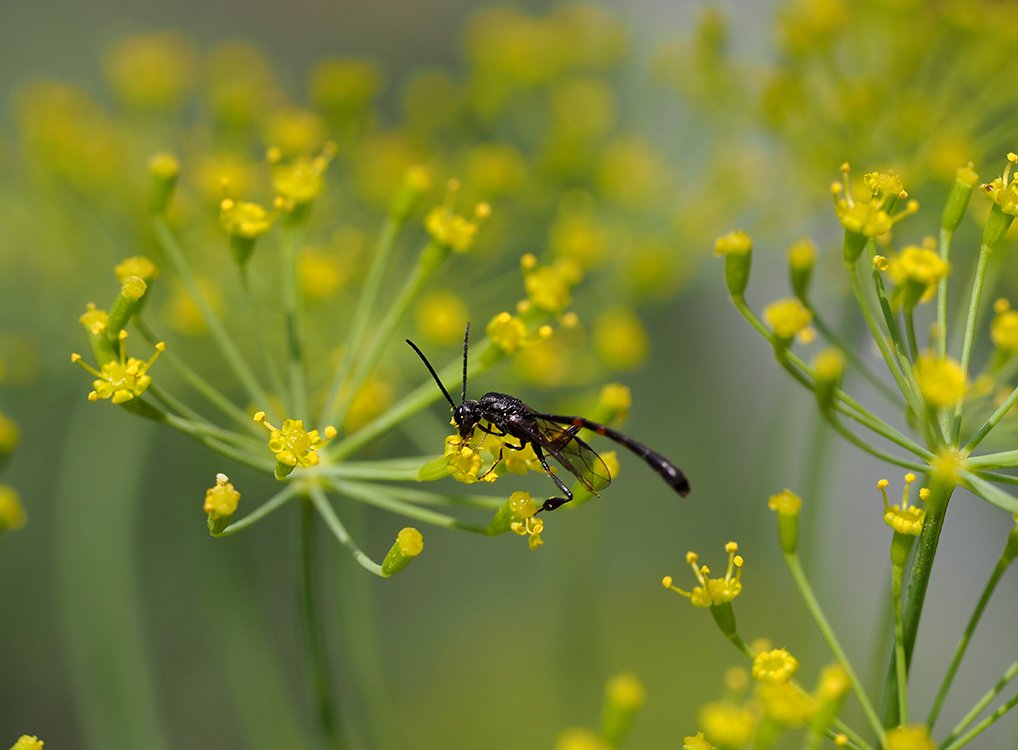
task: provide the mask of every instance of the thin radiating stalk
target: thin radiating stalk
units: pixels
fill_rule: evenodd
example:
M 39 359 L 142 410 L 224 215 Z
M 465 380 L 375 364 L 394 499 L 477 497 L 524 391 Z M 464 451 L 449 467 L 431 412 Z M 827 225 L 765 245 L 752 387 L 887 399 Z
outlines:
M 280 259 L 281 294 L 284 313 L 287 348 L 287 355 L 291 409 L 301 419 L 309 418 L 307 411 L 307 393 L 304 370 L 305 366 L 303 336 L 300 317 L 300 293 L 296 271 L 296 254 L 302 238 L 302 233 L 299 227 L 287 227 L 282 244 Z
M 984 283 L 986 275 L 987 265 L 992 249 L 985 244 L 981 246 L 970 297 L 960 360 L 961 368 L 966 377 L 969 371 L 969 365 Z M 962 405 L 960 401 L 955 410 L 952 430 L 953 442 L 958 443 L 961 426 L 961 415 Z
M 963 735 L 959 737 L 972 723 L 975 719 L 993 700 L 1018 674 L 1018 660 L 1010 665 L 998 682 L 986 693 L 981 698 L 954 728 L 949 736 L 941 746 L 945 750 L 953 750 L 964 745 L 1003 716 L 1018 703 L 1018 694 L 1013 697 L 976 725 Z

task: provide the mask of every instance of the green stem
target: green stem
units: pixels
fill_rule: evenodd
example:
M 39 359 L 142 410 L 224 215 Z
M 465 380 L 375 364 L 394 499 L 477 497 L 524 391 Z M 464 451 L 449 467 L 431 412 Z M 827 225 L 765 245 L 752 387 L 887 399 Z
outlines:
M 902 618 L 901 599 L 903 568 L 898 565 L 892 565 L 892 577 L 891 581 L 893 614 L 894 618 L 894 640 L 895 644 L 894 653 L 898 694 L 899 716 L 898 725 L 907 725 L 908 721 L 907 700 L 907 671 L 904 646 L 904 634 Z
M 281 374 L 277 363 L 269 349 L 269 337 L 264 334 L 265 324 L 261 306 L 253 292 L 247 264 L 239 268 L 242 290 L 249 307 L 251 318 L 251 326 L 254 331 L 254 336 L 261 351 L 265 369 L 268 374 L 272 389 L 281 397 L 285 393 L 285 389 Z
M 956 726 L 948 737 L 941 745 L 941 750 L 955 750 L 966 744 L 1004 715 L 1018 703 L 1018 694 L 1012 697 L 962 736 L 958 737 L 959 733 L 964 731 L 972 722 L 1007 685 L 1013 679 L 1018 675 L 1018 661 L 1015 661 L 1008 669 L 997 683 L 985 694 Z
M 927 510 L 924 523 L 910 567 L 902 611 L 902 639 L 906 672 L 909 668 L 933 564 L 953 486 L 938 486 L 934 483 L 927 504 Z M 885 704 L 883 713 L 885 726 L 896 726 L 899 715 L 898 683 L 896 660 L 892 658 L 884 688 Z
M 1009 395 L 1007 399 L 996 409 L 964 446 L 963 451 L 967 453 L 971 452 L 1004 417 L 1008 414 L 1018 401 L 1018 386 Z
M 299 492 L 300 486 L 295 483 L 288 483 L 284 488 L 275 494 L 261 506 L 244 517 L 232 523 L 215 536 L 220 537 L 227 537 L 239 532 L 253 525 L 283 505 Z
M 240 463 L 270 474 L 274 469 L 274 462 L 261 458 L 256 454 L 246 452 L 220 439 L 207 434 L 188 420 L 182 419 L 171 414 L 165 414 L 159 421 L 187 435 L 198 442 Z
M 984 500 L 1012 514 L 1018 513 L 1018 499 L 1005 491 L 968 471 L 962 471 L 961 476 L 961 484 L 966 488 Z
M 417 506 L 399 499 L 387 492 L 387 488 L 382 485 L 363 483 L 335 481 L 332 486 L 338 492 L 357 499 L 363 502 L 422 522 L 441 527 L 459 529 L 481 534 L 488 535 L 487 525 L 473 524 L 461 521 L 451 516 Z
M 399 232 L 400 224 L 388 216 L 383 224 L 368 273 L 358 300 L 343 356 L 334 374 L 320 419 L 320 423 L 324 424 L 337 407 L 337 401 L 343 389 L 343 384 L 353 365 L 354 359 L 360 352 L 367 327 L 372 315 L 381 284 L 381 280 Z
M 1010 561 L 1007 557 L 1002 556 L 995 567 L 967 623 L 929 713 L 926 723 L 932 731 L 951 685 L 976 628 L 995 588 L 1009 565 Z
M 884 731 L 876 712 L 864 690 L 860 681 L 851 665 L 825 615 L 812 589 L 796 555 L 785 553 L 784 557 L 787 566 L 808 610 L 813 618 L 821 634 L 835 658 L 848 675 L 852 683 L 852 689 L 872 729 L 883 742 Z
M 317 718 L 323 736 L 329 747 L 339 749 L 347 747 L 341 728 L 328 666 L 328 658 L 325 647 L 320 611 L 318 606 L 315 573 L 314 509 L 308 499 L 303 499 L 300 505 L 298 543 L 299 564 L 298 593 L 298 615 L 300 620 L 305 667 L 310 679 Z
M 972 287 L 969 303 L 961 355 L 960 365 L 963 372 L 967 377 L 981 299 L 983 286 L 985 279 L 988 261 L 992 251 L 986 244 L 981 246 Z M 961 416 L 962 404 L 960 401 L 955 410 L 952 433 L 953 437 L 953 442 L 957 443 L 961 428 Z
M 186 257 L 169 228 L 161 218 L 153 217 L 153 225 L 155 233 L 160 245 L 173 264 L 185 287 L 199 309 L 213 338 L 220 349 L 225 361 L 237 377 L 248 394 L 249 398 L 259 404 L 264 404 L 266 411 L 269 411 L 271 402 L 202 292 L 192 271 Z
M 849 744 L 844 746 L 856 750 L 874 750 L 873 746 L 868 743 L 864 738 L 853 730 L 840 719 L 835 719 L 833 725 L 834 729 L 828 729 L 825 734 L 829 738 L 833 740 L 839 732 L 849 739 Z
M 299 228 L 289 226 L 285 229 L 280 256 L 281 295 L 284 312 L 291 407 L 293 413 L 301 418 L 309 418 L 307 411 L 307 393 L 305 380 L 304 345 L 300 317 L 299 288 L 296 270 L 296 255 L 303 234 Z
M 946 358 L 947 354 L 948 336 L 947 322 L 948 282 L 947 273 L 938 281 L 937 306 L 938 353 L 941 358 Z M 938 246 L 941 259 L 946 263 L 949 262 L 950 250 L 954 232 L 941 228 Z
M 342 425 L 352 401 L 369 375 L 373 372 L 387 344 L 391 342 L 394 333 L 410 303 L 430 274 L 430 266 L 425 260 L 428 254 L 425 249 L 421 254 L 412 273 L 386 311 L 365 351 L 358 355 L 341 389 L 336 395 L 336 403 L 328 414 L 328 423 Z
M 329 529 L 340 543 L 349 550 L 356 561 L 368 571 L 380 577 L 385 577 L 379 564 L 375 562 L 358 547 L 333 509 L 321 487 L 312 486 L 308 489 L 310 497 L 317 511 L 321 515 Z
M 820 334 L 830 343 L 835 346 L 844 354 L 848 361 L 874 388 L 878 393 L 894 405 L 898 403 L 897 398 L 898 394 L 889 388 L 886 382 L 860 357 L 853 346 L 849 345 L 837 332 L 822 319 L 811 304 L 810 308 L 813 313 L 813 322 Z
M 914 308 L 910 306 L 906 306 L 903 312 L 905 320 L 905 327 L 910 356 L 913 362 L 918 358 L 918 347 L 915 330 L 914 317 Z
M 250 416 L 242 409 L 238 407 L 221 392 L 187 365 L 168 348 L 160 356 L 160 360 L 166 360 L 187 382 L 213 406 L 217 408 L 226 416 L 248 431 L 254 432 L 254 424 Z M 148 342 L 155 345 L 159 340 L 140 316 L 136 316 L 134 322 L 137 329 Z
M 497 510 L 503 506 L 505 502 L 504 498 L 486 495 L 462 495 L 448 494 L 395 485 L 386 485 L 382 488 L 386 494 L 398 500 L 413 504 L 479 508 L 487 510 Z M 344 486 L 353 485 L 359 485 L 365 487 L 379 487 L 379 484 L 338 479 Z
M 412 458 L 385 459 L 374 461 L 342 462 L 323 466 L 315 470 L 326 476 L 334 478 L 380 481 L 419 481 L 418 476 L 422 466 L 434 459 L 433 455 L 424 457 Z
M 857 436 L 842 423 L 831 410 L 822 410 L 823 415 L 841 436 L 862 450 L 888 463 L 920 473 L 927 471 L 929 466 L 900 458 L 880 449 Z

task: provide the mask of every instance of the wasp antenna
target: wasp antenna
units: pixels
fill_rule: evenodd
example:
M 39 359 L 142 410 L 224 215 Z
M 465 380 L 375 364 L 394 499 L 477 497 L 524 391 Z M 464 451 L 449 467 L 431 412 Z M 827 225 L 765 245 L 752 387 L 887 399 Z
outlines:
M 433 367 L 419 347 L 409 339 L 404 339 L 418 355 L 424 363 L 436 383 L 439 387 L 442 393 L 453 409 L 455 409 L 455 405 L 449 393 L 439 378 Z
M 467 375 L 468 355 L 468 344 L 470 327 L 470 323 L 467 322 L 465 331 L 463 355 L 463 372 L 461 396 L 461 403 L 466 401 Z

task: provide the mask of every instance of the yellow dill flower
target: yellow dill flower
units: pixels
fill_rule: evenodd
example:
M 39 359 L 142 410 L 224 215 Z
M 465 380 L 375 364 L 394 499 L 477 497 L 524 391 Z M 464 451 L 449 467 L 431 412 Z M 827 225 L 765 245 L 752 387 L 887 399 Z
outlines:
M 482 461 L 481 457 L 475 446 L 470 445 L 456 433 L 445 438 L 444 456 L 449 475 L 456 480 L 468 484 L 478 481 L 478 473 L 481 467 Z
M 556 82 L 550 93 L 550 105 L 555 130 L 558 138 L 570 141 L 576 140 L 581 142 L 608 135 L 616 124 L 618 104 L 616 95 L 610 84 L 605 79 L 594 77 L 576 77 Z
M 244 201 L 236 201 L 230 198 L 221 200 L 220 207 L 219 224 L 229 235 L 247 239 L 254 239 L 267 233 L 271 227 L 273 218 L 269 211 L 257 203 Z
M 550 251 L 554 256 L 572 259 L 585 268 L 592 268 L 597 266 L 609 257 L 612 243 L 610 232 L 597 218 L 593 199 L 588 194 L 575 191 L 564 198 L 554 221 L 549 229 L 548 245 Z
M 381 566 L 383 574 L 388 577 L 404 569 L 417 557 L 422 553 L 424 546 L 423 537 L 418 529 L 411 527 L 406 527 L 399 532 L 394 543 L 384 558 Z
M 672 179 L 667 160 L 654 150 L 648 142 L 640 138 L 630 137 L 611 142 L 603 151 L 595 175 L 596 183 L 602 195 L 608 200 L 629 208 L 638 209 L 660 204 L 668 192 L 668 187 Z
M 615 676 L 608 680 L 605 687 L 605 701 L 602 711 L 601 734 L 611 747 L 619 747 L 628 733 L 635 716 L 646 700 L 646 691 L 643 685 L 634 674 L 624 673 Z
M 632 404 L 632 398 L 630 388 L 621 384 L 614 383 L 604 385 L 599 393 L 597 410 L 599 417 L 603 414 L 603 421 L 610 422 L 625 419 Z
M 528 175 L 528 163 L 521 153 L 510 145 L 499 143 L 484 143 L 473 147 L 467 153 L 463 172 L 466 182 L 479 194 L 487 196 L 499 196 L 510 195 L 524 188 Z
M 428 161 L 427 157 L 409 137 L 406 133 L 398 132 L 376 133 L 363 139 L 355 153 L 351 154 L 354 161 L 354 184 L 358 195 L 374 205 L 385 207 L 390 203 L 392 198 L 406 181 L 408 171 L 417 166 Z
M 1018 215 L 1018 177 L 1011 177 L 1012 168 L 1018 163 L 1018 155 L 1011 151 L 1007 156 L 1007 162 L 1001 176 L 981 186 L 982 190 L 1000 209 L 1004 213 L 1012 217 Z
M 440 246 L 461 253 L 467 252 L 472 246 L 479 226 L 490 214 L 490 206 L 486 203 L 478 203 L 475 207 L 472 221 L 452 211 L 459 188 L 459 182 L 451 179 L 448 184 L 445 203 L 432 209 L 425 218 L 425 228 L 430 237 Z
M 876 238 L 890 231 L 894 224 L 909 215 L 918 211 L 918 203 L 910 200 L 903 209 L 894 215 L 887 212 L 889 208 L 896 200 L 908 197 L 896 175 L 875 173 L 866 174 L 863 180 L 870 193 L 869 198 L 857 200 L 853 197 L 849 179 L 849 166 L 845 163 L 842 167 L 843 181 L 833 183 L 831 189 L 837 217 L 846 231 L 865 238 Z
M 9 750 L 43 750 L 44 746 L 44 742 L 35 736 L 26 735 L 22 735 Z
M 166 109 L 178 106 L 193 83 L 195 68 L 195 54 L 185 40 L 175 33 L 165 32 L 130 37 L 120 41 L 108 53 L 104 62 L 105 73 L 112 89 L 127 105 L 142 109 Z
M 147 361 L 132 357 L 126 357 L 123 341 L 127 334 L 121 337 L 120 358 L 104 363 L 98 370 L 84 362 L 79 354 L 71 354 L 71 361 L 80 365 L 96 378 L 93 382 L 93 389 L 88 395 L 90 402 L 109 398 L 113 404 L 125 403 L 144 393 L 151 383 L 152 379 L 147 373 L 158 356 L 166 347 L 164 342 L 157 343 L 153 354 Z
M 816 691 L 818 699 L 825 701 L 837 700 L 847 694 L 851 687 L 851 678 L 847 671 L 839 664 L 832 664 L 824 667 L 821 671 Z
M 266 143 L 277 149 L 283 158 L 291 158 L 308 155 L 321 148 L 325 143 L 328 136 L 328 129 L 324 121 L 318 114 L 299 107 L 289 106 L 279 109 L 269 116 L 265 124 L 264 138 Z
M 114 268 L 116 279 L 122 283 L 129 277 L 134 276 L 138 277 L 149 283 L 159 277 L 159 270 L 155 263 L 148 258 L 140 255 L 126 258 Z
M 539 509 L 534 498 L 528 492 L 516 491 L 511 494 L 507 504 L 512 519 L 509 524 L 510 530 L 517 535 L 527 537 L 528 546 L 534 551 L 543 544 L 542 534 L 544 525 L 543 520 L 535 516 Z
M 673 580 L 669 575 L 662 579 L 662 585 L 689 599 L 694 607 L 706 608 L 730 602 L 742 592 L 741 574 L 744 560 L 741 555 L 736 554 L 739 546 L 734 542 L 728 542 L 725 549 L 729 556 L 726 572 L 723 578 L 709 578 L 710 570 L 706 565 L 698 566 L 699 556 L 694 552 L 687 552 L 686 561 L 690 566 L 699 584 L 690 591 L 685 591 L 673 585 Z
M 950 358 L 941 358 L 932 353 L 925 353 L 918 358 L 914 367 L 915 379 L 926 402 L 932 409 L 952 408 L 963 399 L 968 389 L 967 377 L 958 362 Z
M 486 333 L 495 345 L 505 353 L 510 354 L 523 346 L 528 340 L 528 330 L 523 320 L 507 312 L 503 311 L 492 318 L 486 328 Z
M 752 251 L 752 241 L 750 236 L 745 232 L 741 230 L 733 230 L 728 233 L 717 238 L 715 242 L 715 255 L 720 256 L 727 256 L 734 255 L 736 256 L 747 255 Z
M 415 312 L 416 324 L 423 337 L 429 342 L 441 345 L 451 345 L 462 341 L 465 322 L 469 319 L 469 313 L 466 305 L 461 296 L 449 290 L 441 289 L 427 293 L 418 303 Z
M 613 750 L 611 746 L 596 733 L 590 730 L 582 728 L 570 728 L 563 731 L 558 737 L 554 746 L 554 750 Z
M 270 65 L 264 54 L 255 46 L 241 42 L 226 42 L 215 47 L 204 61 L 203 70 L 207 98 L 217 120 L 228 128 L 239 130 L 248 128 L 265 114 L 273 104 L 283 98 Z
M 774 682 L 757 684 L 756 695 L 763 707 L 765 716 L 771 720 L 783 725 L 790 726 L 802 724 L 809 720 L 813 715 L 817 708 L 815 700 L 799 686 L 791 682 Z
M 178 179 L 180 170 L 180 164 L 176 156 L 168 152 L 161 152 L 153 155 L 149 161 L 150 186 L 149 209 L 155 213 L 162 213 L 166 208 L 172 195 Z
M 913 307 L 920 302 L 928 302 L 935 295 L 938 283 L 949 274 L 950 265 L 935 251 L 935 241 L 922 246 L 912 245 L 907 246 L 898 254 L 890 259 L 888 269 L 891 279 L 902 288 L 903 300 L 906 307 Z
M 646 359 L 649 347 L 649 338 L 643 325 L 639 318 L 629 307 L 615 306 L 606 310 L 595 319 L 592 332 L 593 345 L 600 359 L 610 367 L 619 370 L 632 370 L 642 365 Z
M 554 314 L 561 313 L 571 302 L 571 288 L 582 279 L 582 270 L 575 264 L 561 258 L 551 265 L 539 265 L 537 258 L 532 254 L 524 254 L 520 263 L 524 278 L 524 286 L 529 302 L 539 309 Z
M 0 485 L 0 532 L 19 529 L 24 526 L 27 521 L 27 515 L 21 502 L 19 494 L 11 487 L 7 485 Z
M 818 381 L 837 382 L 842 378 L 845 368 L 845 356 L 841 350 L 835 347 L 829 347 L 818 353 L 812 361 L 812 366 Z
M 20 438 L 20 431 L 17 425 L 11 418 L 0 412 L 0 460 L 11 454 L 18 445 Z
M 741 747 L 748 744 L 753 738 L 759 719 L 758 715 L 748 707 L 728 702 L 712 702 L 703 706 L 699 713 L 699 724 L 703 729 L 705 734 L 712 741 L 726 747 Z
M 685 736 L 683 739 L 683 743 L 682 750 L 716 750 L 716 748 L 709 742 L 705 739 L 703 732 L 699 732 L 693 736 Z
M 352 399 L 345 419 L 343 423 L 344 431 L 350 433 L 365 425 L 392 405 L 395 399 L 392 384 L 376 377 L 365 382 Z
M 803 271 L 810 270 L 814 267 L 817 253 L 817 248 L 813 241 L 808 238 L 804 238 L 795 242 L 790 246 L 787 257 L 789 266 L 796 271 Z
M 259 411 L 254 416 L 254 421 L 263 425 L 270 433 L 268 445 L 270 451 L 276 456 L 276 476 L 281 479 L 298 467 L 306 468 L 317 465 L 320 461 L 318 450 L 337 434 L 335 427 L 327 426 L 324 430 L 324 440 L 320 435 L 318 430 L 304 431 L 302 420 L 285 419 L 282 424 L 282 428 L 277 428 L 267 422 L 265 412 Z
M 752 668 L 752 677 L 759 682 L 774 683 L 785 683 L 798 671 L 799 663 L 785 648 L 777 648 L 758 653 L 754 658 Z
M 809 325 L 812 320 L 812 313 L 796 296 L 775 301 L 763 309 L 763 317 L 765 321 L 771 328 L 778 339 L 787 342 L 796 336 L 803 336 L 805 331 L 809 330 Z
M 171 294 L 164 305 L 162 311 L 164 317 L 175 330 L 188 336 L 201 336 L 208 330 L 203 313 L 186 288 L 178 282 L 173 284 Z M 199 290 L 209 307 L 215 312 L 221 312 L 224 304 L 219 286 L 210 277 L 198 276 L 197 283 Z
M 1011 309 L 1010 304 L 1006 299 L 998 299 L 993 306 L 995 315 L 991 323 L 991 339 L 998 349 L 1012 355 L 1018 353 L 1018 312 Z
M 86 312 L 79 317 L 79 321 L 90 334 L 97 335 L 103 333 L 106 329 L 109 316 L 107 310 L 97 309 L 94 303 L 88 303 L 86 307 Z
M 217 203 L 228 195 L 238 195 L 250 193 L 255 187 L 258 181 L 255 164 L 245 156 L 229 152 L 198 154 L 195 158 L 194 168 L 188 171 L 191 182 L 205 203 Z
M 916 536 L 920 534 L 925 516 L 925 510 L 915 505 L 909 505 L 909 493 L 911 485 L 916 480 L 916 475 L 910 472 L 904 476 L 905 482 L 901 505 L 890 505 L 886 490 L 889 483 L 887 479 L 882 479 L 876 484 L 882 495 L 884 506 L 884 522 L 898 533 Z M 919 490 L 919 499 L 925 501 L 929 494 L 927 487 Z
M 228 520 L 236 511 L 241 495 L 230 481 L 228 476 L 219 472 L 216 476 L 216 482 L 214 486 L 206 490 L 203 509 L 205 513 L 215 517 Z
M 297 260 L 297 278 L 301 289 L 310 299 L 323 300 L 330 298 L 344 285 L 351 275 L 351 269 L 338 255 L 324 248 L 315 246 L 304 246 L 301 250 Z
M 331 117 L 342 119 L 357 115 L 368 109 L 380 90 L 382 83 L 382 73 L 374 62 L 364 59 L 327 59 L 318 63 L 312 71 L 309 84 L 309 92 L 312 103 L 319 109 Z
M 928 727 L 924 725 L 908 725 L 897 727 L 888 731 L 886 735 L 886 742 L 887 750 L 935 750 L 936 745 L 930 736 Z
M 324 186 L 324 175 L 336 152 L 335 144 L 327 143 L 316 157 L 300 156 L 289 162 L 279 162 L 277 151 L 270 151 L 270 160 L 275 162 L 272 171 L 272 184 L 277 196 L 276 206 L 291 212 L 310 203 L 319 196 Z

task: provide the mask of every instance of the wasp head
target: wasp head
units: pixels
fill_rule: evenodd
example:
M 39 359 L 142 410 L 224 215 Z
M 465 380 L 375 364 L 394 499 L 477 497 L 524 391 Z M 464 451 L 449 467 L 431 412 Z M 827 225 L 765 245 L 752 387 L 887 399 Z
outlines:
M 453 420 L 457 428 L 461 438 L 469 438 L 473 433 L 475 427 L 481 419 L 481 411 L 479 401 L 470 399 L 462 401 L 453 411 Z

